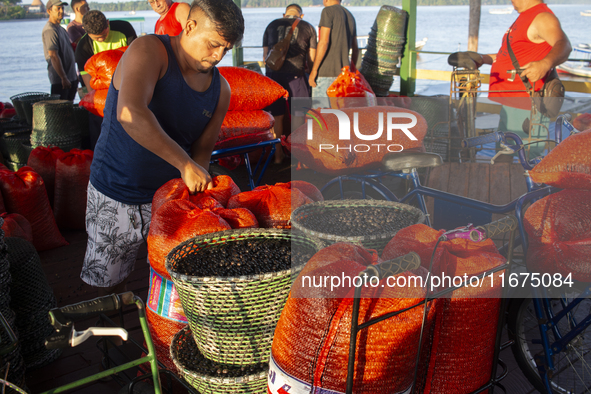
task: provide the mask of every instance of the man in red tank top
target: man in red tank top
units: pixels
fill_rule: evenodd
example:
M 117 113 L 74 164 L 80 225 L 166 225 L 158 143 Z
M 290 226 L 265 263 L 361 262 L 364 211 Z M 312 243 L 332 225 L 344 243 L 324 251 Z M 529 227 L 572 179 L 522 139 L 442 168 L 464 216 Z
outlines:
M 536 91 L 541 90 L 548 75 L 556 66 L 567 60 L 571 50 L 571 45 L 568 38 L 562 29 L 559 20 L 542 0 L 512 0 L 512 4 L 519 14 L 517 19 L 504 35 L 500 50 L 496 55 L 483 55 L 485 63 L 492 64 L 489 86 L 489 99 L 503 104 L 499 130 L 517 132 L 521 137 L 547 138 L 547 131 L 545 127 L 538 127 L 538 130 L 529 130 L 529 123 L 524 124 L 525 119 L 529 119 L 532 103 L 525 85 L 520 76 L 527 77 Z M 523 70 L 520 75 L 516 74 L 507 45 L 507 36 L 517 61 Z M 542 142 L 535 145 L 530 145 L 529 157 L 532 158 L 542 153 L 546 146 Z M 531 124 L 547 122 L 547 119 L 532 119 Z
M 156 23 L 155 28 L 155 34 L 162 35 L 166 34 L 170 36 L 177 36 L 184 29 L 190 10 L 190 5 L 184 2 L 174 3 L 170 0 L 149 0 L 152 9 L 160 15 L 160 17 Z

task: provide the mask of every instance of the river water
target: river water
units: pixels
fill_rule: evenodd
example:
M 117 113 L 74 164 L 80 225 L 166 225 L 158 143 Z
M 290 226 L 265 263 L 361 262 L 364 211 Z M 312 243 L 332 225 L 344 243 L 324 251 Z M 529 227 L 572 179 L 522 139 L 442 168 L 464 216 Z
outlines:
M 11 96 L 20 93 L 38 91 L 49 92 L 49 81 L 47 75 L 47 64 L 43 57 L 41 32 L 47 20 L 27 20 L 25 21 L 9 21 L 0 23 L 0 39 L 2 50 L 0 54 L 0 101 L 8 101 Z M 426 6 L 417 8 L 417 41 L 427 36 L 428 40 L 423 50 L 434 52 L 451 52 L 467 49 L 469 10 L 468 6 Z M 501 15 L 488 13 L 491 8 L 501 8 L 505 6 L 483 6 L 480 28 L 479 53 L 496 53 L 501 43 L 503 34 L 516 18 L 518 13 Z M 580 16 L 580 12 L 589 8 L 587 4 L 575 5 L 549 5 L 560 21 L 573 46 L 582 43 L 591 43 L 591 17 Z M 243 12 L 245 19 L 245 35 L 243 43 L 245 47 L 261 45 L 263 32 L 268 23 L 282 15 L 284 8 L 244 8 Z M 349 7 L 356 19 L 358 35 L 367 35 L 379 11 L 379 7 Z M 432 55 L 422 54 L 416 67 L 424 69 L 447 70 L 452 69 L 446 64 L 447 55 Z M 132 23 L 137 32 L 153 33 L 157 15 L 152 11 L 138 11 L 135 16 L 143 16 L 146 21 L 142 24 L 136 21 Z M 417 93 L 426 94 L 436 94 L 441 93 L 442 82 L 433 81 L 417 81 Z M 304 19 L 314 25 L 318 24 L 322 7 L 309 7 L 304 9 Z M 244 48 L 244 60 L 262 60 L 262 49 Z M 124 12 L 106 12 L 108 19 L 129 16 Z M 231 65 L 233 57 L 229 54 L 222 60 L 221 65 Z M 487 73 L 490 69 L 483 66 L 482 71 Z

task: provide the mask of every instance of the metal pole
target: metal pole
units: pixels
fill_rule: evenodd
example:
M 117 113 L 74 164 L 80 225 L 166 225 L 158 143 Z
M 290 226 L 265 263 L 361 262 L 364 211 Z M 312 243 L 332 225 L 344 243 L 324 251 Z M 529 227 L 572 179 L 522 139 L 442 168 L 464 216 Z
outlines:
M 416 0 L 402 0 L 402 7 L 408 14 L 408 19 L 406 37 L 406 44 L 401 61 L 400 78 L 400 94 L 405 96 L 414 97 L 416 73 L 416 54 L 415 50 L 416 34 L 416 11 L 417 7 Z
M 232 54 L 233 66 L 238 67 L 244 65 L 243 54 L 242 41 L 239 41 L 234 44 L 234 46 L 232 50 Z M 233 0 L 236 5 L 241 8 L 241 0 Z

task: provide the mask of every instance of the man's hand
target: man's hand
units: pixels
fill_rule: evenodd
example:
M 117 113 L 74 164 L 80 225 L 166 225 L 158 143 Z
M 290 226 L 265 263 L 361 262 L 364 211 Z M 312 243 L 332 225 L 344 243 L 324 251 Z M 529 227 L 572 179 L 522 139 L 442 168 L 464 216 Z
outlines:
M 312 70 L 310 73 L 309 80 L 309 84 L 311 87 L 315 87 L 317 86 L 316 81 L 317 75 L 317 71 Z
M 61 78 L 62 86 L 63 89 L 66 90 L 70 89 L 71 88 L 71 84 L 68 78 Z
M 532 84 L 544 77 L 552 67 L 552 65 L 546 58 L 539 61 L 535 61 L 528 63 L 523 66 L 523 70 L 520 75 L 523 77 L 527 77 Z
M 185 166 L 181 172 L 181 176 L 184 182 L 187 186 L 191 194 L 194 194 L 198 192 L 202 192 L 206 190 L 211 189 L 212 185 L 212 181 L 211 177 L 207 171 L 202 167 L 193 161 L 191 159 Z

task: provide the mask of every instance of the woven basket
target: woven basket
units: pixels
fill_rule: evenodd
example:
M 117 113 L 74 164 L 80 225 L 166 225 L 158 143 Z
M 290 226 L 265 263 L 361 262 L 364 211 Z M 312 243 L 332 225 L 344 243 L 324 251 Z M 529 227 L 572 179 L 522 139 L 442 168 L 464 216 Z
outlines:
M 349 211 L 356 208 L 378 208 L 391 210 L 392 215 L 410 215 L 413 224 L 423 223 L 425 219 L 423 212 L 416 208 L 406 204 L 386 201 L 368 200 L 331 200 L 329 201 L 319 202 L 303 205 L 297 208 L 292 214 L 291 220 L 293 228 L 301 232 L 309 237 L 318 239 L 328 245 L 338 242 L 347 242 L 359 244 L 369 249 L 374 249 L 381 253 L 385 246 L 402 227 L 394 229 L 378 234 L 362 236 L 346 236 L 319 232 L 307 227 L 302 224 L 302 220 L 310 216 L 325 216 L 329 218 L 331 213 L 335 213 L 338 211 Z
M 273 229 L 250 229 L 248 230 L 232 230 L 202 235 L 182 243 L 171 251 L 166 259 L 166 268 L 174 283 L 194 337 L 200 351 L 209 359 L 222 364 L 235 365 L 247 365 L 268 361 L 275 328 L 286 301 L 294 274 L 294 270 L 287 270 L 256 275 L 236 277 L 200 277 L 183 275 L 175 271 L 176 263 L 186 257 L 196 254 L 201 250 L 247 239 L 278 239 L 291 240 L 292 244 L 315 253 L 321 245 L 317 241 L 309 239 L 304 236 L 292 235 L 289 230 Z
M 27 163 L 29 152 L 22 146 L 23 142 L 28 142 L 30 139 L 31 133 L 30 129 L 21 131 L 4 133 L 0 138 L 0 151 L 4 159 L 11 162 L 20 163 Z
M 263 394 L 267 392 L 267 379 L 268 371 L 265 370 L 255 374 L 232 378 L 221 378 L 199 374 L 193 371 L 189 370 L 179 361 L 178 350 L 184 342 L 191 341 L 195 341 L 188 327 L 185 327 L 174 336 L 170 348 L 171 357 L 180 374 L 185 380 L 202 394 L 243 394 Z
M 31 143 L 32 147 L 53 145 L 65 149 L 61 146 L 68 148 L 80 146 L 72 146 L 81 142 L 80 130 L 78 130 L 73 107 L 70 101 L 66 100 L 54 100 L 50 101 L 43 101 L 35 103 L 33 107 L 33 131 L 31 137 Z
M 21 104 L 25 113 L 26 120 L 27 124 L 31 126 L 33 123 L 33 117 L 34 113 L 33 108 L 34 104 L 38 102 L 52 100 L 59 100 L 61 95 L 46 95 L 48 96 L 28 97 L 21 100 Z
M 40 98 L 41 99 L 46 99 L 52 95 L 44 92 L 26 92 L 28 93 L 23 93 L 15 95 L 10 98 L 16 111 L 17 115 L 19 119 L 25 121 L 26 119 L 26 114 L 24 106 L 25 106 L 24 102 L 33 99 L 37 99 L 38 102 Z M 33 104 L 31 103 L 26 105 Z

